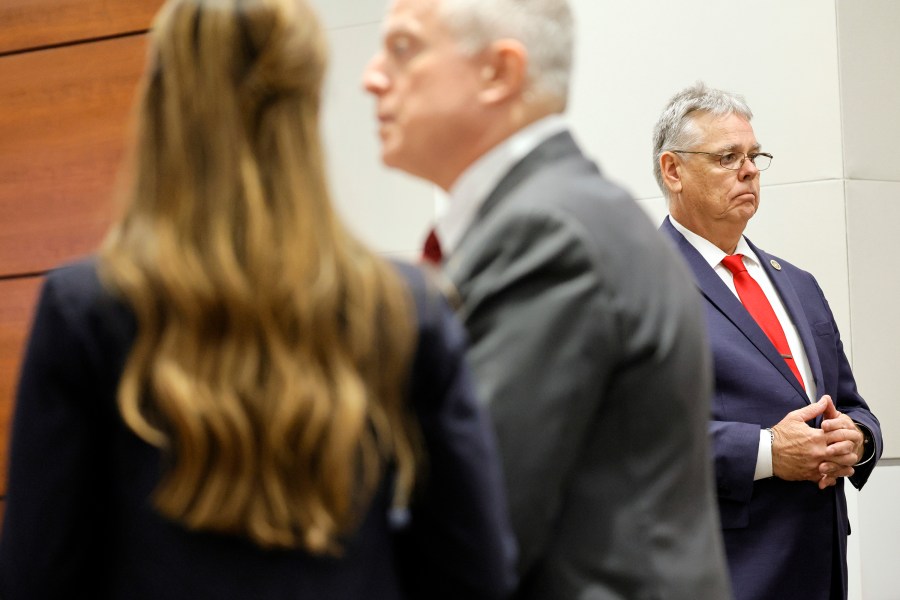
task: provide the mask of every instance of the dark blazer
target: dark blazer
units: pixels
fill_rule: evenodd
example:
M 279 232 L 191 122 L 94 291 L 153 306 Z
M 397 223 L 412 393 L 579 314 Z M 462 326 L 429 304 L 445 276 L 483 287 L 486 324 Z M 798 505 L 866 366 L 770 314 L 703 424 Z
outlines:
M 22 370 L 15 414 L 6 512 L 0 547 L 0 595 L 6 600 L 80 597 L 103 599 L 362 599 L 503 598 L 514 584 L 514 543 L 508 524 L 492 429 L 475 401 L 464 359 L 463 332 L 441 298 L 427 291 L 422 277 L 410 268 L 403 268 L 418 308 L 419 338 L 409 395 L 422 429 L 427 458 L 427 479 L 412 509 L 408 526 L 397 531 L 389 518 L 390 480 L 386 477 L 356 533 L 347 540 L 342 558 L 313 557 L 302 551 L 266 551 L 238 538 L 189 531 L 160 517 L 148 500 L 160 477 L 160 453 L 135 436 L 123 423 L 116 408 L 116 391 L 123 363 L 135 336 L 133 314 L 99 283 L 93 262 L 84 262 L 50 273 L 44 286 Z
M 783 598 L 816 600 L 847 597 L 846 540 L 850 531 L 842 479 L 834 486 L 820 491 L 814 482 L 793 482 L 772 478 L 753 482 L 761 428 L 776 425 L 787 413 L 810 403 L 807 395 L 778 352 L 740 302 L 694 247 L 666 219 L 660 228 L 671 237 L 688 262 L 703 298 L 714 359 L 716 384 L 710 428 L 713 443 L 720 514 L 735 597 L 741 599 Z M 857 469 L 850 483 L 862 489 L 883 449 L 879 423 L 858 392 L 833 315 L 814 276 L 751 245 L 782 300 L 806 351 L 819 397 L 830 394 L 837 409 L 868 428 L 875 437 L 875 457 Z M 821 418 L 811 425 L 820 426 Z
M 720 599 L 729 597 L 713 491 L 712 471 L 706 434 L 712 378 L 702 314 L 686 268 L 626 192 L 604 179 L 566 131 L 548 139 L 511 169 L 482 206 L 476 219 L 444 267 L 444 274 L 458 288 L 460 314 L 470 335 L 470 356 L 480 394 L 488 403 L 497 429 L 515 532 L 520 542 L 522 586 L 517 598 L 548 600 L 635 598 Z

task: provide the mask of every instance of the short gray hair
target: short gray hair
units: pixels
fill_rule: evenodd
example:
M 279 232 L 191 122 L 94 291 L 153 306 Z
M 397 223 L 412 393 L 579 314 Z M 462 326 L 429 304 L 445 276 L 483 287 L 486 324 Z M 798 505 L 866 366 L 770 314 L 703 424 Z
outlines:
M 654 174 L 657 182 L 664 195 L 668 198 L 668 191 L 664 184 L 659 160 L 663 152 L 668 150 L 689 148 L 699 142 L 699 133 L 693 125 L 695 113 L 700 112 L 717 116 L 736 114 L 750 121 L 753 115 L 743 96 L 725 91 L 707 87 L 702 81 L 675 94 L 668 102 L 654 128 L 653 137 Z
M 509 38 L 519 41 L 527 49 L 529 58 L 528 71 L 530 89 L 539 95 L 546 95 L 565 104 L 568 96 L 573 49 L 573 19 L 568 0 L 440 0 L 440 14 L 443 22 L 454 36 L 465 52 L 472 54 L 479 52 L 498 39 Z

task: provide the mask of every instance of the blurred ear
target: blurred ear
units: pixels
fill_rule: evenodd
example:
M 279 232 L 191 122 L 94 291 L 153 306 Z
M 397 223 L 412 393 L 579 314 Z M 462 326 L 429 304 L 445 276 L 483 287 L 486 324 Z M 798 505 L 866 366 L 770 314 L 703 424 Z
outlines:
M 491 105 L 498 104 L 513 98 L 520 97 L 524 92 L 527 84 L 528 54 L 526 49 L 518 40 L 505 39 L 494 42 L 485 50 L 480 75 L 483 83 L 478 97 L 483 103 Z
M 671 152 L 666 151 L 659 158 L 663 183 L 672 195 L 682 192 L 683 185 L 681 177 L 681 171 L 682 165 L 677 155 Z

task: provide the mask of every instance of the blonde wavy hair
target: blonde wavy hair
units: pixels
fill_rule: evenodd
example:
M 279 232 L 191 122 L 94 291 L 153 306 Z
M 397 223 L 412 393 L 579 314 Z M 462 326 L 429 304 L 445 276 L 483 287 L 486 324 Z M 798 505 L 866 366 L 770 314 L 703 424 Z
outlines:
M 327 44 L 314 14 L 304 0 L 170 0 L 160 11 L 152 29 L 149 62 L 136 115 L 137 128 L 121 217 L 101 248 L 100 270 L 104 283 L 125 299 L 137 318 L 137 335 L 118 388 L 118 405 L 125 422 L 140 437 L 164 451 L 166 469 L 153 497 L 159 512 L 189 528 L 245 536 L 262 547 L 303 548 L 313 553 L 340 553 L 342 537 L 352 532 L 389 464 L 397 469 L 395 504 L 406 503 L 415 478 L 416 430 L 405 399 L 415 328 L 409 292 L 394 269 L 352 237 L 337 219 L 329 199 L 319 133 L 319 107 Z

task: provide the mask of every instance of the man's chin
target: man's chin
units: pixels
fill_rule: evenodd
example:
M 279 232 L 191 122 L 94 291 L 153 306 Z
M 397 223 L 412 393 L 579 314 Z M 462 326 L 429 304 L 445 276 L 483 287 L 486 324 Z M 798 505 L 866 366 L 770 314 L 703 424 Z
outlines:
M 743 219 L 748 220 L 756 214 L 758 205 L 754 196 L 748 194 L 737 198 L 733 201 L 729 213 L 737 215 Z
M 394 169 L 405 171 L 409 171 L 408 161 L 405 161 L 402 153 L 398 152 L 398 149 L 387 145 L 382 145 L 381 154 L 381 159 L 384 166 Z
M 381 153 L 381 160 L 383 165 L 389 168 L 395 169 L 400 168 L 395 158 L 391 153 L 386 151 L 383 149 Z

